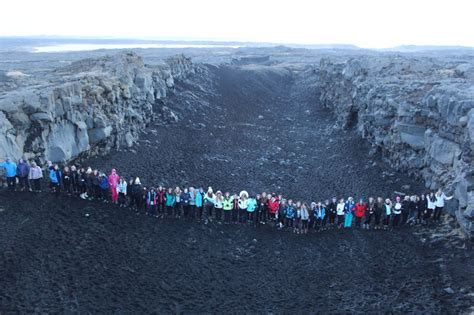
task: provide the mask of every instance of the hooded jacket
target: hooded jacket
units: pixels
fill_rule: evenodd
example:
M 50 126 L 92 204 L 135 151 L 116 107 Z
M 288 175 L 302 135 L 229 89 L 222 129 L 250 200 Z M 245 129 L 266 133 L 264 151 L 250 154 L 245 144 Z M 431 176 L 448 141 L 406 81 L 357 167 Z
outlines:
M 165 196 L 166 200 L 166 206 L 171 207 L 169 206 L 174 206 L 175 202 L 175 197 L 173 193 L 171 193 L 171 194 L 167 192 Z
M 29 170 L 30 168 L 27 163 L 23 161 L 18 164 L 16 172 L 19 177 L 27 177 L 29 174 Z
M 248 198 L 247 207 L 247 211 L 250 212 L 254 212 L 257 206 L 257 202 L 255 198 L 250 198 L 249 200 Z
M 276 214 L 279 208 L 279 200 L 277 199 L 276 198 L 273 202 L 271 198 L 270 198 L 268 202 L 268 206 L 271 214 Z
M 107 177 L 106 176 L 102 176 L 101 178 L 100 176 L 100 181 L 99 185 L 102 190 L 105 190 L 109 188 L 109 181 Z
M 364 202 L 360 203 L 360 202 L 355 205 L 355 216 L 359 218 L 365 217 L 364 216 L 367 209 L 367 207 L 365 203 Z
M 8 161 L 2 163 L 0 163 L 0 167 L 4 168 L 6 171 L 6 176 L 9 177 L 14 177 L 17 175 L 16 170 L 17 172 L 17 167 L 16 163 Z
M 355 205 L 354 201 L 347 201 L 344 206 L 344 210 L 345 214 L 353 214 L 355 209 Z
M 43 177 L 43 173 L 40 167 L 38 166 L 34 167 L 31 167 L 29 171 L 29 179 L 33 180 L 42 178 Z
M 325 218 L 326 214 L 326 210 L 324 206 L 318 207 L 320 206 L 316 206 L 314 210 L 315 218 L 318 219 L 323 220 Z
M 112 169 L 112 171 L 108 178 L 108 182 L 110 187 L 113 188 L 117 187 L 120 178 L 118 174 L 117 174 L 115 169 Z
M 124 193 L 122 194 L 127 195 L 127 183 L 128 182 L 124 181 L 121 183 L 119 182 L 116 187 L 117 194 L 118 193 Z
M 229 198 L 224 197 L 223 204 L 223 209 L 227 211 L 232 210 L 233 206 L 233 197 L 231 196 L 227 197 Z
M 198 191 L 196 192 L 195 203 L 196 207 L 200 208 L 201 207 L 203 206 L 203 197 L 200 191 Z
M 49 177 L 51 181 L 51 183 L 58 184 L 59 184 L 61 180 L 62 174 L 60 170 L 56 170 L 53 168 L 51 168 L 50 171 Z

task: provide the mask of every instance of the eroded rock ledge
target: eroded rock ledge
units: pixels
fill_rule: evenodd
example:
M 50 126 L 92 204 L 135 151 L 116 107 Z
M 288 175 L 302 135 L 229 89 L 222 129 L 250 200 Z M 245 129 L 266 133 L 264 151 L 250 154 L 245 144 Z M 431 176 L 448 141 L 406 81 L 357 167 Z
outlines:
M 321 60 L 319 93 L 322 104 L 335 112 L 342 127 L 356 127 L 360 135 L 372 143 L 374 147 L 382 150 L 392 166 L 424 179 L 427 187 L 433 189 L 440 187 L 452 188 L 458 203 L 457 217 L 467 232 L 473 233 L 474 205 L 474 69 L 473 63 L 459 62 L 446 62 L 431 58 L 418 58 L 392 55 L 392 56 L 358 57 L 343 62 L 326 59 Z
M 16 159 L 23 157 L 30 159 L 61 161 L 70 160 L 82 154 L 93 154 L 124 146 L 131 146 L 137 138 L 139 130 L 147 125 L 154 116 L 153 106 L 160 105 L 160 102 L 174 86 L 174 80 L 185 76 L 195 70 L 191 60 L 181 55 L 167 59 L 163 65 L 152 67 L 144 65 L 142 58 L 134 53 L 126 53 L 117 55 L 78 61 L 50 73 L 42 82 L 48 82 L 40 85 L 33 85 L 0 95 L 0 160 L 7 155 Z

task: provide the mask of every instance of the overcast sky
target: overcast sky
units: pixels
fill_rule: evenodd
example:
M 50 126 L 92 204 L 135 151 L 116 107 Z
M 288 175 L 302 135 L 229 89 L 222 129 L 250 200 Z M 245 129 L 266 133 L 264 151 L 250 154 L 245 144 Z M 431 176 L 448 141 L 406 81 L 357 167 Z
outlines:
M 324 1 L 310 0 L 172 0 L 165 1 L 153 0 L 6 0 L 1 2 L 0 36 L 27 35 L 100 36 L 176 39 L 198 39 L 250 41 L 285 43 L 326 44 L 354 44 L 361 47 L 382 48 L 408 44 L 425 45 L 457 45 L 474 46 L 474 0 L 328 0 Z

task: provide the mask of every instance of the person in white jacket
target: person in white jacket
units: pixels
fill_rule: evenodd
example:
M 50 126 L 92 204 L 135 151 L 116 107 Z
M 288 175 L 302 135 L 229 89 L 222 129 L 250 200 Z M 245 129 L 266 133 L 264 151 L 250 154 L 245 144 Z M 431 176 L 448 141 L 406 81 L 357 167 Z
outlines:
M 453 196 L 447 197 L 444 192 L 440 189 L 436 192 L 435 197 L 435 208 L 434 212 L 433 219 L 435 222 L 439 222 L 442 213 L 445 205 L 445 201 L 453 198 Z

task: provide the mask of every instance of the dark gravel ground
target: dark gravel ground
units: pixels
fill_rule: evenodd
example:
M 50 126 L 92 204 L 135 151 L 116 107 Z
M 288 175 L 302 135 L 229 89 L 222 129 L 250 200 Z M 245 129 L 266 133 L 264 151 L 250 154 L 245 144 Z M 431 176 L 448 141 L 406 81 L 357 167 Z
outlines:
M 249 226 L 206 225 L 180 220 L 159 220 L 108 204 L 86 201 L 72 197 L 0 192 L 0 313 L 18 312 L 53 313 L 264 313 L 368 312 L 373 313 L 459 313 L 472 311 L 474 286 L 472 247 L 442 227 L 431 229 L 420 228 L 389 231 L 331 230 L 303 236 L 275 230 L 268 225 L 258 230 Z M 165 104 L 180 115 L 180 122 L 171 125 L 158 121 L 145 131 L 139 144 L 131 150 L 113 152 L 109 155 L 83 162 L 105 169 L 115 167 L 123 174 L 140 176 L 145 183 L 211 185 L 224 190 L 277 191 L 289 196 L 310 200 L 338 195 L 391 195 L 403 185 L 410 185 L 414 191 L 421 185 L 398 173 L 394 173 L 351 131 L 342 132 L 334 129 L 332 116 L 317 107 L 317 98 L 304 92 L 311 83 L 311 78 L 298 79 L 285 70 L 256 68 L 240 70 L 223 67 L 205 69 L 193 78 L 179 84 L 174 95 Z
M 205 74 L 201 73 L 184 82 L 179 83 L 175 94 L 165 104 L 179 115 L 181 121 L 170 125 L 158 120 L 145 131 L 139 145 L 131 149 L 87 160 L 84 164 L 91 165 L 107 170 L 114 167 L 127 176 L 139 176 L 146 185 L 179 185 L 210 186 L 222 190 L 238 191 L 245 189 L 253 193 L 265 191 L 281 193 L 285 195 L 310 201 L 334 197 L 379 195 L 391 197 L 395 191 L 401 191 L 403 185 L 410 185 L 410 192 L 422 190 L 423 185 L 403 174 L 394 172 L 385 165 L 377 153 L 371 155 L 371 147 L 352 130 L 344 131 L 334 127 L 334 116 L 317 105 L 317 95 L 306 93 L 310 89 L 311 78 L 302 80 L 286 70 L 263 67 L 238 69 L 229 67 L 211 68 Z
M 462 266 L 473 262 L 471 249 L 459 249 L 444 242 L 424 243 L 409 228 L 392 231 L 332 230 L 303 236 L 275 230 L 267 226 L 259 230 L 253 227 L 228 225 L 203 225 L 182 220 L 160 220 L 135 213 L 130 210 L 105 204 L 64 197 L 57 198 L 48 194 L 32 195 L 2 191 L 0 197 L 2 206 L 0 225 L 1 278 L 0 297 L 0 311 L 47 313 L 77 312 L 82 313 L 120 313 L 285 312 L 393 312 L 446 313 L 467 311 L 473 300 L 468 294 L 474 289 L 468 277 L 472 276 L 463 271 L 465 279 L 450 285 L 456 291 L 451 294 L 445 292 L 447 277 L 453 274 L 460 276 Z M 449 269 L 443 275 L 439 262 L 447 263 L 449 258 Z

